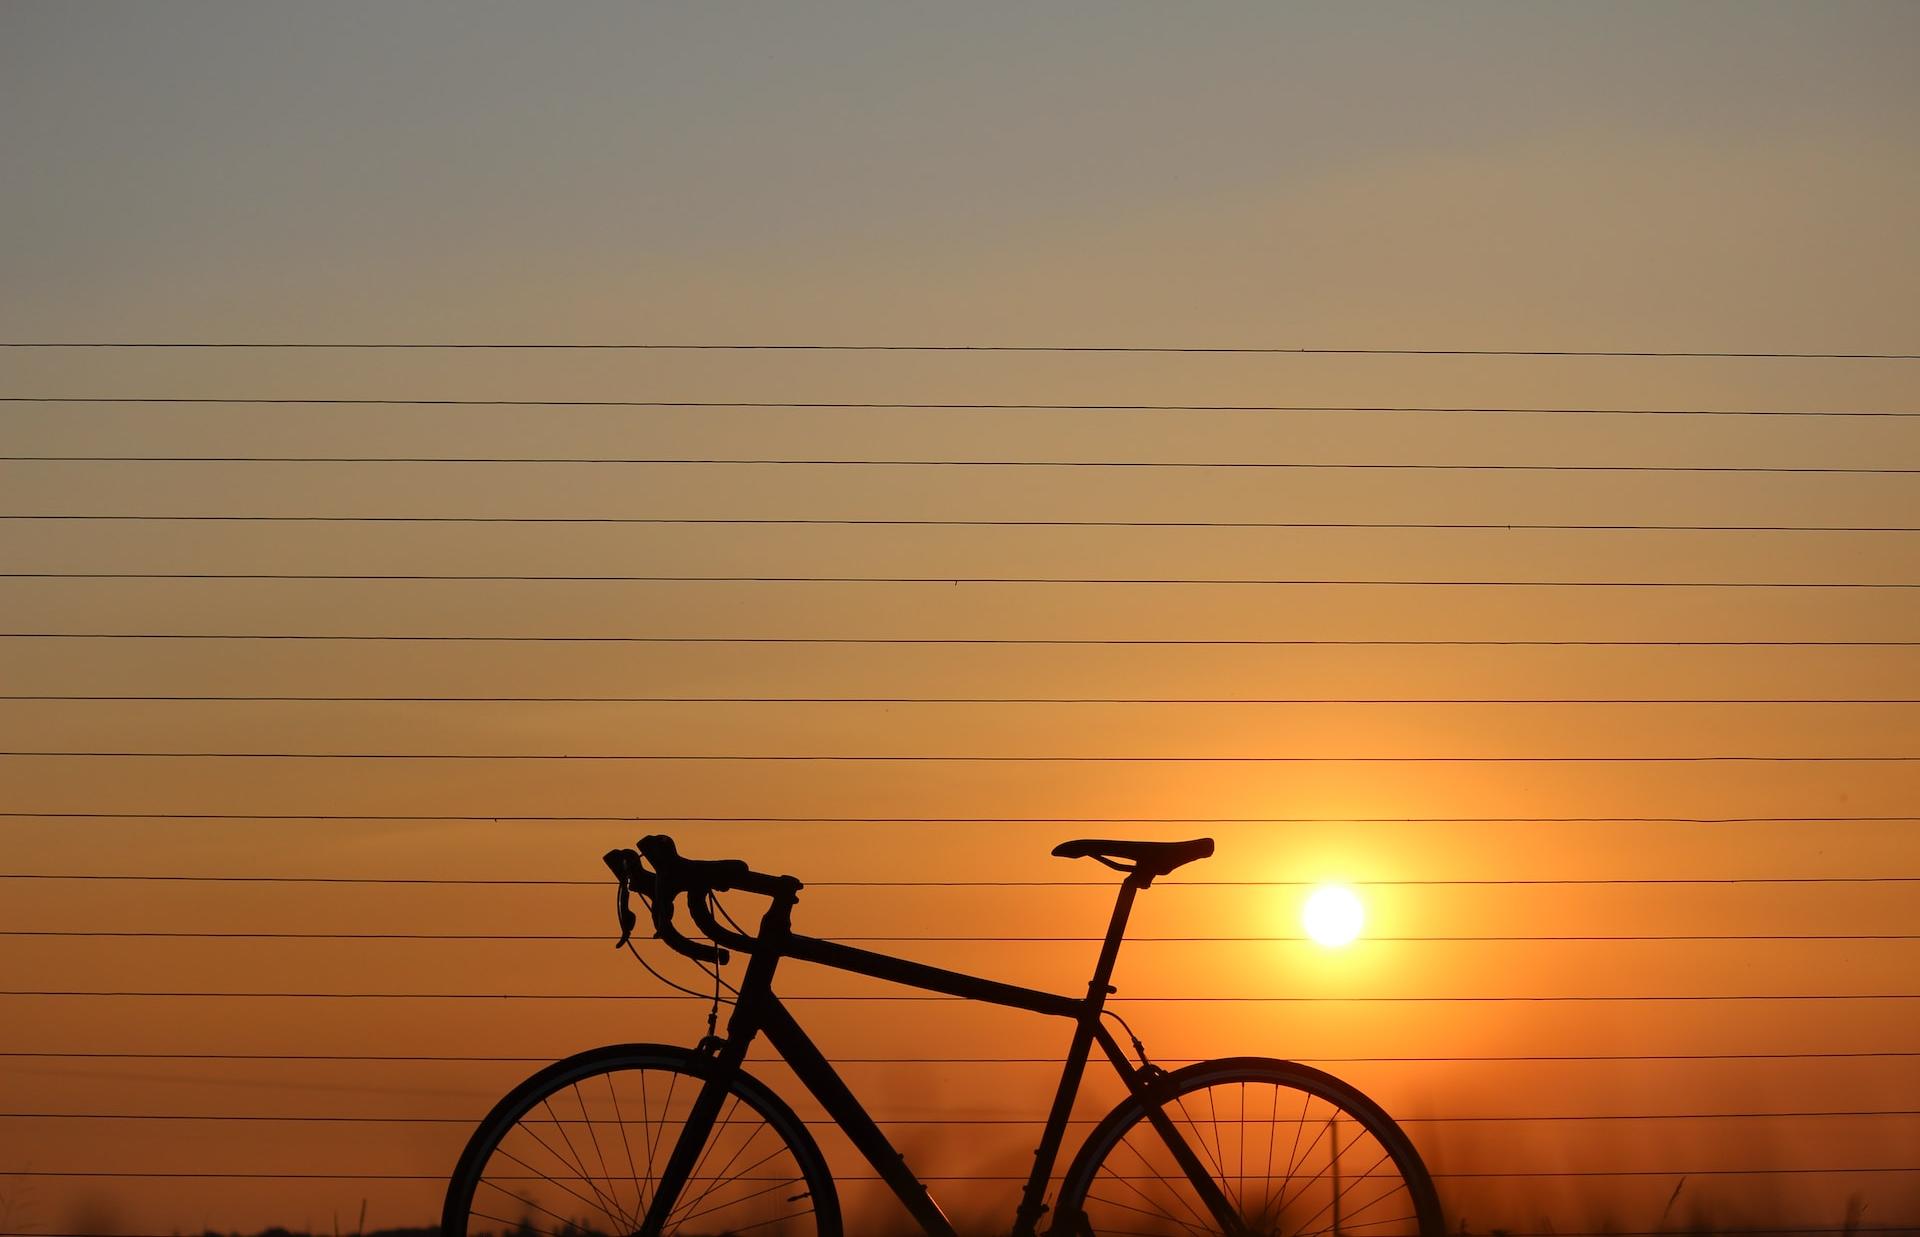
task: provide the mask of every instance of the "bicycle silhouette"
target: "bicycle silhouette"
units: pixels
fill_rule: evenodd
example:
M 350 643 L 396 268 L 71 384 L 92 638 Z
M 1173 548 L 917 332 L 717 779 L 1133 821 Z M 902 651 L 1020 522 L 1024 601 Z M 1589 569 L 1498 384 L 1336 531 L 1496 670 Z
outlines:
M 1050 1237 L 1132 1234 L 1442 1236 L 1445 1230 L 1434 1186 L 1414 1146 L 1381 1108 L 1347 1083 L 1298 1063 L 1253 1056 L 1207 1060 L 1169 1071 L 1148 1062 L 1142 1042 L 1127 1029 L 1137 1065 L 1106 1026 L 1109 982 L 1136 895 L 1162 876 L 1213 853 L 1213 842 L 1068 841 L 1053 849 L 1056 857 L 1090 857 L 1125 874 L 1085 997 L 1070 997 L 964 974 L 796 933 L 790 925 L 802 882 L 752 870 L 741 860 L 697 861 L 680 857 L 671 838 L 656 834 L 604 857 L 616 877 L 622 947 L 637 924 L 629 893 L 648 904 L 655 935 L 678 953 L 718 972 L 730 949 L 749 956 L 724 1037 L 711 1033 L 694 1048 L 626 1043 L 583 1052 L 542 1069 L 501 1100 L 475 1130 L 450 1180 L 443 1216 L 444 1237 L 476 1237 L 481 1233 L 800 1234 L 835 1237 L 844 1231 L 834 1177 L 807 1127 L 779 1096 L 741 1067 L 750 1045 L 763 1036 L 927 1235 L 955 1237 L 954 1226 L 772 988 L 778 964 L 788 957 L 933 992 L 1071 1020 L 1076 1028 L 1011 1229 L 1015 1237 L 1035 1237 L 1044 1218 Z M 1096 1046 L 1116 1071 L 1128 1095 L 1093 1127 L 1046 1200 L 1085 1068 Z M 741 930 L 714 898 L 732 890 L 769 898 L 756 935 Z M 673 922 L 681 900 L 710 943 L 688 939 Z

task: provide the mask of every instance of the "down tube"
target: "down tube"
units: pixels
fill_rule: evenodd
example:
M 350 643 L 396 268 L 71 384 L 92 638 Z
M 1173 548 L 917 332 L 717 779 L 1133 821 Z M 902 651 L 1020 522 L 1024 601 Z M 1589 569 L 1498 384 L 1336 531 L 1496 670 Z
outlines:
M 957 1237 L 956 1230 L 852 1092 L 777 997 L 769 993 L 761 1010 L 763 1034 L 902 1203 L 929 1237 Z

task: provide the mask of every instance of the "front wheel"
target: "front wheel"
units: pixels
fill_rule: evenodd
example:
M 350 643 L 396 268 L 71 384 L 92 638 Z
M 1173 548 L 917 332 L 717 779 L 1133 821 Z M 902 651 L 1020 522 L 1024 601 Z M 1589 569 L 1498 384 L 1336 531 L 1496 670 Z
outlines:
M 684 1048 L 630 1043 L 583 1052 L 540 1070 L 501 1100 L 475 1130 L 450 1179 L 442 1220 L 442 1236 L 628 1234 L 638 1233 L 694 1100 L 713 1067 L 711 1058 Z M 744 1071 L 736 1075 L 690 1177 L 669 1211 L 664 1235 L 752 1232 L 757 1237 L 840 1237 L 842 1229 L 835 1186 L 816 1143 L 787 1104 Z
M 1255 1234 L 1265 1237 L 1444 1237 L 1445 1229 L 1435 1188 L 1415 1148 L 1386 1112 L 1349 1085 L 1316 1069 L 1269 1058 L 1231 1058 L 1189 1065 L 1158 1079 L 1144 1098 L 1128 1097 L 1094 1128 L 1061 1182 L 1054 1233 L 1085 1237 L 1110 1234 Z M 1156 1110 L 1211 1184 L 1196 1184 L 1149 1111 Z

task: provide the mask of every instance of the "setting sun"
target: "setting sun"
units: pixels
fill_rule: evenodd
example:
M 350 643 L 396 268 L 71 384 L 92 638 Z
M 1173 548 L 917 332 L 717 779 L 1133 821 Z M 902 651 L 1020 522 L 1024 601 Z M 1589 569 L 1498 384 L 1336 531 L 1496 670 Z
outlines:
M 1307 899 L 1302 909 L 1302 923 L 1309 937 L 1323 947 L 1336 948 L 1348 945 L 1359 936 L 1364 922 L 1364 907 L 1352 889 L 1337 885 L 1325 885 L 1314 890 Z

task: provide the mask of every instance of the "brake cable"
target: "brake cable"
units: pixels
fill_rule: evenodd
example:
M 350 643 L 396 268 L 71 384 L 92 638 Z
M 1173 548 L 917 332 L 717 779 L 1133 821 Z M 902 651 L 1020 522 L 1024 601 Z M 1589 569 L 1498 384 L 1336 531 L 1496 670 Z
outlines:
M 743 936 L 748 935 L 746 931 L 731 915 L 715 895 L 709 892 L 708 901 L 709 909 L 717 913 L 731 927 Z
M 627 941 L 626 947 L 636 960 L 653 976 L 662 983 L 680 992 L 698 999 L 703 999 L 705 994 L 687 987 L 663 975 L 657 970 L 640 954 L 631 941 Z
M 1101 1010 L 1103 1016 L 1112 1018 L 1119 1023 L 1131 1042 L 1132 1047 L 1140 1062 L 1143 1071 L 1158 1071 L 1160 1067 L 1156 1066 L 1149 1060 L 1142 1041 L 1123 1017 L 1115 1011 L 1110 1009 Z

